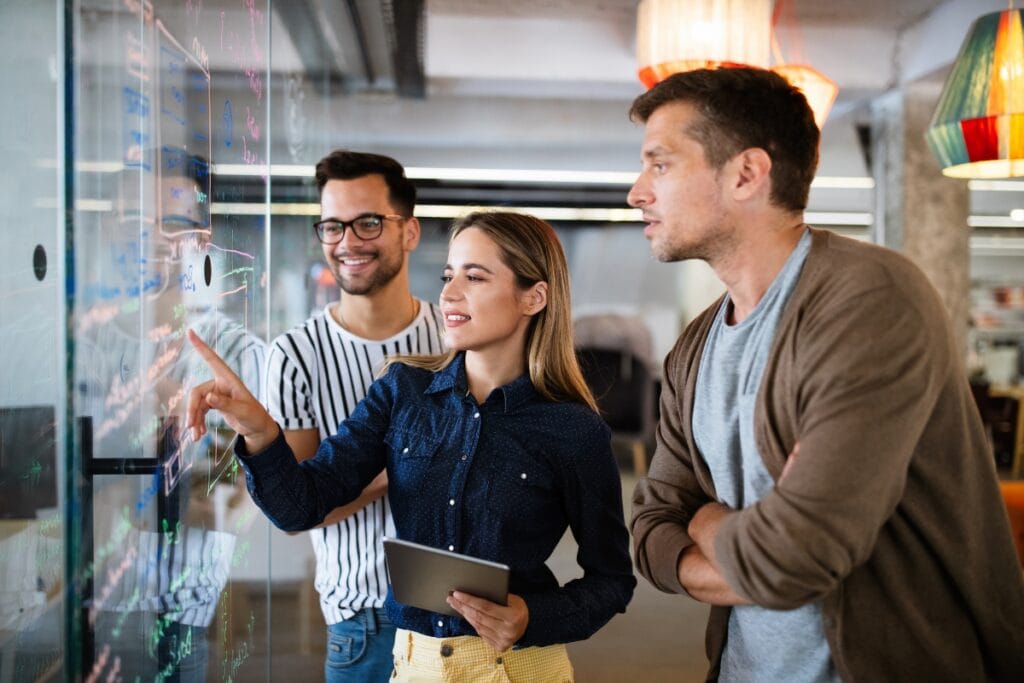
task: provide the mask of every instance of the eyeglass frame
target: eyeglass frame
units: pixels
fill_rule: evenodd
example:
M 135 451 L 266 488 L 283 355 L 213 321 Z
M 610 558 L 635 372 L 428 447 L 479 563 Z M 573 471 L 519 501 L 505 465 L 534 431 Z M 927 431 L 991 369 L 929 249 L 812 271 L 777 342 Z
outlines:
M 360 241 L 371 241 L 379 238 L 383 232 L 385 220 L 391 220 L 404 221 L 409 219 L 405 216 L 394 214 L 364 213 L 348 221 L 333 218 L 323 219 L 312 224 L 317 239 L 323 244 L 334 245 L 343 241 L 347 230 L 352 230 Z M 364 236 L 356 226 L 356 222 L 366 219 L 375 219 L 379 221 L 379 225 L 374 236 Z M 340 237 L 335 241 L 327 241 L 321 234 L 322 226 L 328 223 L 339 224 L 341 228 Z

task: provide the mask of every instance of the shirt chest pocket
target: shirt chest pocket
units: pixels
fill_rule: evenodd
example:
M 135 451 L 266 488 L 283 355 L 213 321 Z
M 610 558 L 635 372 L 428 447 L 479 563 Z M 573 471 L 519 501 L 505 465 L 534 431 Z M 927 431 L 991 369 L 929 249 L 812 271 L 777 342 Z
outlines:
M 388 449 L 389 479 L 389 495 L 414 495 L 420 490 L 434 461 L 440 445 L 436 439 L 393 427 L 385 436 L 385 443 Z
M 492 513 L 506 529 L 530 532 L 558 524 L 562 517 L 560 497 L 555 476 L 547 467 L 534 461 L 521 458 L 513 462 L 505 461 L 497 463 L 491 468 L 487 499 Z

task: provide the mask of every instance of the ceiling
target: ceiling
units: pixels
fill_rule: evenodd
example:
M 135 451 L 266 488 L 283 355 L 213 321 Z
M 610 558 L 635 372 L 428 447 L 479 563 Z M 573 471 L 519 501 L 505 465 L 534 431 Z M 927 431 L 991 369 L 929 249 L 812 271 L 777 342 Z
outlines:
M 440 94 L 506 94 L 529 97 L 632 97 L 639 90 L 635 73 L 636 0 L 343 0 L 296 0 L 274 4 L 276 30 L 274 70 L 330 74 L 333 84 L 343 84 L 348 92 L 396 89 L 396 73 L 415 65 L 423 80 L 418 89 L 403 89 L 402 78 L 397 78 L 398 93 L 416 97 Z M 776 7 L 776 33 L 784 56 L 790 61 L 809 61 L 839 83 L 841 102 L 868 96 L 902 80 L 921 78 L 940 70 L 953 58 L 968 22 L 982 13 L 1003 8 L 1006 2 L 993 0 L 780 0 Z M 415 26 L 401 36 L 395 31 L 403 16 Z
M 513 127 L 516 120 L 529 121 L 533 135 L 573 138 L 579 130 L 603 140 L 603 127 L 612 119 L 621 124 L 623 110 L 642 89 L 635 73 L 636 0 L 294 0 L 273 4 L 273 70 L 280 74 L 301 73 L 321 98 L 348 97 L 341 105 L 350 120 L 374 119 L 359 126 L 342 121 L 331 136 L 405 152 L 402 130 L 418 133 L 433 155 L 449 136 L 470 138 L 488 152 L 490 137 L 523 133 Z M 874 98 L 904 83 L 931 79 L 940 84 L 971 22 L 983 13 L 1004 9 L 1006 0 L 778 0 L 775 29 L 786 61 L 810 63 L 837 83 L 840 92 L 829 122 L 861 117 Z M 506 121 L 464 120 L 463 107 L 470 106 L 486 119 L 507 118 L 514 124 L 510 132 Z M 375 127 L 385 108 L 390 116 L 391 138 Z M 627 134 L 617 144 L 632 146 L 636 138 Z M 579 129 L 566 131 L 562 119 Z M 603 165 L 622 167 L 618 160 Z
M 409 167 L 629 172 L 636 168 L 641 130 L 627 120 L 628 105 L 643 89 L 636 76 L 636 0 L 290 0 L 272 3 L 269 26 L 272 81 L 278 89 L 269 125 L 274 163 L 311 165 L 327 150 L 340 146 L 373 150 L 396 157 Z M 1006 0 L 780 0 L 775 29 L 785 59 L 809 63 L 838 83 L 840 95 L 823 130 L 821 176 L 870 176 L 860 136 L 877 98 L 906 84 L 923 82 L 938 89 L 972 21 L 983 14 L 1004 9 Z M 831 210 L 870 210 L 870 192 L 854 190 L 822 201 Z M 205 0 L 203 12 L 226 13 L 229 24 L 245 24 L 245 4 L 232 0 Z M 161 13 L 186 12 L 176 3 L 160 3 Z M 209 66 L 230 73 L 237 66 L 229 62 Z M 614 189 L 616 203 L 622 203 L 621 188 Z
M 573 19 L 584 15 L 609 21 L 635 22 L 637 0 L 518 0 L 512 3 L 505 0 L 428 0 L 428 11 L 444 14 L 463 14 L 472 16 L 554 18 Z M 776 4 L 779 14 L 803 22 L 838 23 L 883 28 L 891 26 L 901 27 L 921 18 L 944 0 L 783 0 Z

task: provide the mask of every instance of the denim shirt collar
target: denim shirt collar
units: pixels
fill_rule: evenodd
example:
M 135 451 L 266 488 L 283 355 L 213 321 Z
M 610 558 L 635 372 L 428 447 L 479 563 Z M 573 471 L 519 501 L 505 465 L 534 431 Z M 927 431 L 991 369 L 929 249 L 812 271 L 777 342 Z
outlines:
M 443 391 L 455 391 L 463 395 L 468 392 L 468 382 L 465 370 L 465 352 L 459 352 L 448 366 L 436 372 L 426 391 L 429 394 L 439 393 Z M 503 412 L 509 413 L 519 406 L 537 397 L 537 393 L 531 381 L 528 373 L 524 373 L 509 383 L 495 389 L 487 399 L 490 403 L 499 391 L 503 404 Z

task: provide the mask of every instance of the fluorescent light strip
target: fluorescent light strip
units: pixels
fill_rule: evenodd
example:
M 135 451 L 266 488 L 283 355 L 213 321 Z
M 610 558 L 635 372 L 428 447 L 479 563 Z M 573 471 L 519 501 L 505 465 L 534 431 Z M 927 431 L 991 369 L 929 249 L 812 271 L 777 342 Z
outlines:
M 251 176 L 265 176 L 268 168 L 266 164 L 251 165 L 247 164 L 215 164 L 211 164 L 211 173 L 215 175 L 246 177 Z M 314 177 L 315 167 L 310 165 L 270 164 L 271 177 Z
M 449 168 L 439 167 L 406 167 L 406 175 L 411 179 L 460 181 L 465 182 L 493 182 L 616 185 L 633 185 L 638 175 L 637 171 L 601 171 L 522 169 Z M 873 178 L 854 176 L 818 176 L 812 183 L 812 187 L 827 189 L 873 189 L 875 185 Z M 256 176 L 265 174 L 265 167 L 240 164 L 214 164 L 211 171 L 215 174 L 234 176 Z M 315 166 L 299 165 L 271 164 L 271 177 L 314 177 Z
M 972 215 L 968 217 L 967 223 L 969 227 L 976 228 L 1024 228 L 1024 220 L 1014 218 L 1009 216 L 1001 215 Z
M 417 206 L 416 215 L 421 218 L 455 218 L 477 210 L 500 210 L 531 214 L 545 220 L 565 221 L 618 222 L 641 223 L 641 212 L 636 209 L 615 208 L 519 207 L 480 205 L 440 205 L 424 204 Z M 804 220 L 813 225 L 839 225 L 868 227 L 874 223 L 871 213 L 851 212 L 810 212 L 805 212 Z M 241 203 L 212 202 L 211 213 L 219 215 L 264 215 L 267 206 L 262 202 Z M 278 203 L 270 203 L 270 214 L 285 216 L 320 216 L 320 205 L 315 203 Z M 1003 216 L 973 215 L 968 217 L 968 227 L 1009 227 L 1024 228 L 1024 222 Z M 113 210 L 113 202 L 109 200 L 81 198 L 75 201 L 75 210 L 86 212 L 104 212 Z M 50 197 L 34 201 L 35 208 L 56 208 L 56 201 Z
M 79 172 L 104 173 L 114 173 L 122 171 L 125 167 L 121 161 L 80 161 L 75 163 L 75 170 Z M 36 167 L 46 169 L 57 169 L 58 165 L 56 159 L 37 159 L 35 163 Z
M 610 209 L 558 207 L 508 207 L 424 204 L 417 206 L 416 216 L 420 218 L 455 218 L 475 210 L 491 210 L 498 209 L 531 214 L 547 220 L 640 222 L 641 215 L 638 209 Z M 266 205 L 260 202 L 242 203 L 212 202 L 211 213 L 219 215 L 263 215 Z M 271 203 L 269 212 L 274 215 L 313 216 L 320 216 L 320 205 L 315 203 Z
M 804 220 L 811 225 L 838 225 L 861 226 L 869 226 L 873 224 L 873 217 L 871 213 L 855 212 L 820 212 L 808 211 L 804 213 Z
M 642 215 L 639 209 L 611 208 L 536 207 L 494 206 L 438 205 L 423 205 L 417 207 L 416 215 L 421 217 L 438 218 L 454 218 L 475 211 L 499 210 L 530 214 L 544 220 L 557 221 L 627 222 L 632 223 L 642 223 Z
M 600 171 L 533 169 L 488 169 L 478 168 L 406 167 L 406 175 L 412 179 L 462 181 L 467 182 L 476 181 L 567 184 L 632 185 L 638 176 L 638 171 Z M 819 176 L 813 180 L 812 187 L 827 189 L 872 189 L 875 185 L 873 178 L 856 176 Z M 247 177 L 267 175 L 267 165 L 231 164 L 215 164 L 211 165 L 211 172 L 216 175 Z M 271 177 L 288 177 L 313 178 L 316 166 L 299 164 L 271 164 L 269 168 Z M 121 161 L 78 161 L 74 167 L 80 172 L 113 173 L 122 171 L 126 168 Z M 52 159 L 40 159 L 35 164 L 42 168 L 57 168 L 57 161 Z M 1003 183 L 1014 187 L 1005 189 L 1022 190 L 1024 183 Z M 997 184 L 1001 181 L 971 181 L 971 183 Z M 992 189 L 987 187 L 975 189 Z
M 539 183 L 630 185 L 636 181 L 638 172 L 560 170 L 532 169 L 483 169 L 461 168 L 419 167 L 406 168 L 407 177 L 414 179 L 427 179 L 465 181 L 477 181 Z
M 995 191 L 1024 192 L 1024 182 L 1019 181 L 997 180 L 980 180 L 976 179 L 968 181 L 968 189 L 974 191 Z
M 814 178 L 811 185 L 812 188 L 827 189 L 874 189 L 875 185 L 874 179 L 870 177 L 848 176 L 819 176 Z
M 620 222 L 642 223 L 641 212 L 637 209 L 615 208 L 586 208 L 560 207 L 443 205 L 423 204 L 417 206 L 416 216 L 420 218 L 436 218 L 449 219 L 459 217 L 476 210 L 499 210 L 530 214 L 546 220 L 563 221 Z M 825 225 L 869 226 L 873 223 L 871 214 L 856 212 L 807 212 L 805 218 L 810 224 Z M 265 204 L 259 202 L 247 203 L 227 203 L 213 202 L 211 206 L 211 213 L 221 215 L 263 215 Z M 313 203 L 271 203 L 270 210 L 271 215 L 319 216 L 320 205 Z
M 211 213 L 219 215 L 263 215 L 266 211 L 266 204 L 262 202 L 243 203 L 239 202 L 211 202 Z M 315 203 L 270 203 L 270 213 L 274 215 L 313 216 L 320 216 L 320 205 Z
M 113 210 L 113 200 L 80 198 L 75 200 L 75 210 L 82 212 L 108 212 Z M 33 207 L 40 209 L 58 209 L 58 203 L 56 198 L 50 197 L 44 197 L 33 200 Z

